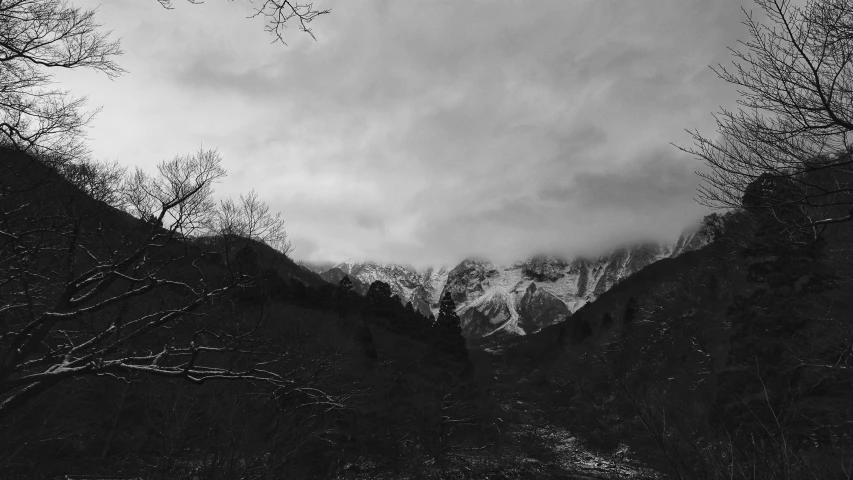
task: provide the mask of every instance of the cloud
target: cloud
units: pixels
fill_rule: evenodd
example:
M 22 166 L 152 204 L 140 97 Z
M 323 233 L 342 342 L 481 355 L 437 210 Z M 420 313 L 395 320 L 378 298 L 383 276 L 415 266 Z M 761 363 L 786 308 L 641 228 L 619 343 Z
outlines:
M 571 180 L 563 184 L 545 185 L 540 191 L 540 198 L 551 201 L 572 203 L 580 207 L 599 210 L 617 210 L 635 213 L 651 213 L 662 206 L 674 201 L 682 202 L 691 198 L 700 184 L 695 171 L 698 166 L 694 160 L 671 147 L 656 149 L 638 156 L 625 164 L 622 169 L 610 169 L 602 171 L 585 171 L 577 173 Z
M 69 87 L 105 106 L 92 131 L 92 146 L 97 155 L 143 166 L 204 145 L 219 147 L 230 176 L 219 188 L 224 196 L 254 188 L 287 218 L 298 258 L 310 260 L 371 259 L 417 264 L 456 262 L 465 256 L 517 259 L 544 249 L 567 255 L 645 239 L 671 237 L 705 213 L 692 200 L 697 164 L 669 144 L 689 141 L 682 129 L 714 130 L 710 112 L 732 103 L 735 93 L 706 67 L 728 59 L 726 48 L 745 36 L 738 1 L 724 0 L 578 0 L 543 0 L 523 9 L 510 0 L 391 2 L 381 0 L 335 4 L 332 14 L 315 21 L 316 42 L 292 30 L 288 47 L 270 44 L 259 22 L 245 19 L 247 5 L 240 2 L 213 2 L 166 11 L 129 0 L 116 0 L 100 8 L 101 21 L 124 37 L 129 75 L 111 83 L 94 76 L 62 76 Z

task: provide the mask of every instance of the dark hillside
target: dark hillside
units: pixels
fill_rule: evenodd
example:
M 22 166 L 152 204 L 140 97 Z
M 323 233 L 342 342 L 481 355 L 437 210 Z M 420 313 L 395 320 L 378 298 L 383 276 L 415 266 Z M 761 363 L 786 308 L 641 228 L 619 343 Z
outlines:
M 461 336 L 451 319 L 434 322 L 400 303 L 380 281 L 364 296 L 328 283 L 262 243 L 239 237 L 190 237 L 155 221 L 138 219 L 85 193 L 86 184 L 73 184 L 55 167 L 6 149 L 0 157 L 0 221 L 3 236 L 0 240 L 0 307 L 4 312 L 0 333 L 0 475 L 4 478 L 52 478 L 67 474 L 170 478 L 282 478 L 334 477 L 344 470 L 367 468 L 379 472 L 406 471 L 447 456 L 458 447 L 475 447 L 484 441 L 488 415 L 476 407 L 481 398 Z
M 532 368 L 538 368 L 557 357 L 563 350 L 579 343 L 594 343 L 613 329 L 621 328 L 626 306 L 631 298 L 644 298 L 661 285 L 688 273 L 695 273 L 703 263 L 708 262 L 711 255 L 710 248 L 702 249 L 685 253 L 678 257 L 663 259 L 642 269 L 611 288 L 594 301 L 585 305 L 568 317 L 566 321 L 544 328 L 540 331 L 522 338 L 506 349 L 504 355 L 516 361 L 530 361 Z
M 531 394 L 559 421 L 605 451 L 625 446 L 657 469 L 679 478 L 710 478 L 726 465 L 762 471 L 760 478 L 798 478 L 806 472 L 816 472 L 817 478 L 833 478 L 841 472 L 828 462 L 849 446 L 849 421 L 853 416 L 853 395 L 849 346 L 853 344 L 851 266 L 851 228 L 843 223 L 824 230 L 818 241 L 806 236 L 794 243 L 762 213 L 743 211 L 709 219 L 707 228 L 715 229 L 715 241 L 706 248 L 654 264 L 633 275 L 575 313 L 568 321 L 542 330 L 504 352 L 501 363 L 531 384 Z
M 76 185 L 63 176 L 61 163 L 52 162 L 48 159 L 40 161 L 15 150 L 5 147 L 0 147 L 0 177 L 6 189 L 4 193 L 8 201 L 36 204 L 47 211 L 64 211 L 70 217 L 85 213 L 85 227 L 102 231 L 106 228 L 114 229 L 117 236 L 124 236 L 140 229 L 140 221 L 121 209 L 116 208 L 108 202 L 102 201 L 90 195 L 93 190 L 97 193 L 105 191 L 108 187 L 93 188 L 92 182 L 83 181 Z M 261 243 L 245 241 L 236 247 L 240 248 L 250 243 L 262 268 L 272 268 L 285 279 L 293 279 L 312 286 L 323 286 L 326 282 L 315 273 L 302 268 L 288 257 Z M 116 196 L 114 192 L 108 196 Z

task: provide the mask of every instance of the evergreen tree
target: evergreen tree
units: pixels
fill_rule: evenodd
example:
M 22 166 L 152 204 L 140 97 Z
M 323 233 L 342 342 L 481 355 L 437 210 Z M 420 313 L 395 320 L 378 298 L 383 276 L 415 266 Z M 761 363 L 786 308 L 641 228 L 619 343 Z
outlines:
M 409 326 L 410 332 L 417 337 L 420 333 L 416 331 L 415 327 L 425 327 L 428 325 L 423 320 L 419 313 L 415 311 L 411 301 L 406 303 L 404 310 L 404 314 L 406 322 Z
M 389 284 L 377 280 L 371 284 L 366 295 L 367 304 L 363 312 L 366 315 L 375 319 L 383 319 L 382 323 L 387 325 L 389 320 L 395 318 L 395 308 L 403 309 L 399 302 L 392 299 L 392 292 Z
M 439 315 L 437 321 L 439 326 L 450 331 L 457 332 L 461 335 L 461 321 L 456 311 L 456 305 L 451 296 L 450 292 L 446 292 L 441 301 L 439 309 Z
M 445 354 L 455 361 L 467 363 L 468 361 L 467 348 L 465 339 L 462 335 L 461 321 L 456 311 L 456 306 L 449 292 L 446 292 L 441 301 L 439 311 L 439 315 L 436 323 L 438 330 L 438 351 Z
M 348 276 L 344 276 L 340 281 L 338 285 L 340 291 L 347 293 L 353 291 L 354 287 L 352 282 Z
M 373 305 L 380 305 L 385 303 L 392 297 L 392 292 L 389 284 L 377 280 L 372 283 L 369 288 L 366 297 L 369 302 Z
M 345 317 L 350 306 L 355 302 L 357 302 L 357 296 L 354 291 L 354 285 L 348 276 L 344 276 L 338 284 L 334 298 L 334 304 L 336 313 L 341 317 Z

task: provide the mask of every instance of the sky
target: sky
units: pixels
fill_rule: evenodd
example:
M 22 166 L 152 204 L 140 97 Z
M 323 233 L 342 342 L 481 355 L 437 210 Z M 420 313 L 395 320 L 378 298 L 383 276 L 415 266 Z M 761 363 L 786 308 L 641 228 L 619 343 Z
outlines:
M 156 163 L 203 148 L 217 148 L 229 175 L 216 188 L 217 195 L 235 197 L 252 189 L 285 219 L 297 261 L 369 260 L 422 266 L 451 265 L 470 256 L 511 263 L 539 253 L 569 257 L 598 254 L 622 245 L 645 241 L 673 242 L 684 229 L 695 226 L 708 210 L 693 200 L 702 163 L 671 145 L 691 146 L 685 128 L 716 136 L 712 112 L 735 105 L 736 89 L 717 78 L 708 65 L 731 62 L 727 49 L 746 37 L 740 0 L 477 0 L 461 1 L 316 0 L 315 7 L 333 10 L 312 22 L 316 41 L 292 27 L 284 33 L 288 45 L 274 44 L 246 0 L 210 0 L 198 6 L 176 0 L 174 10 L 165 10 L 154 0 L 72 1 L 77 7 L 98 7 L 97 20 L 121 39 L 125 54 L 117 60 L 129 72 L 113 81 L 92 71 L 61 72 L 56 82 L 102 109 L 89 128 L 88 141 L 95 158 L 153 171 Z

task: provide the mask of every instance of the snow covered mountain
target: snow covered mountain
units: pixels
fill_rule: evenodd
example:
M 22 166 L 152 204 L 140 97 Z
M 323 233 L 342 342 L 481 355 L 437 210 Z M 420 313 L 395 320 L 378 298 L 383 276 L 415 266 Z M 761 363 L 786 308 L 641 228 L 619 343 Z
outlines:
M 447 277 L 448 269 L 444 267 L 437 269 L 430 268 L 419 273 L 415 268 L 393 264 L 386 265 L 370 262 L 347 262 L 337 264 L 319 275 L 330 283 L 338 283 L 345 275 L 350 277 L 357 292 L 365 294 L 371 283 L 378 280 L 389 284 L 393 294 L 398 296 L 402 303 L 412 302 L 414 308 L 426 316 L 438 311 L 438 306 L 441 292 Z
M 537 257 L 510 265 L 497 266 L 487 261 L 466 260 L 450 272 L 443 291 L 449 291 L 456 304 L 462 323 L 463 333 L 469 338 L 479 338 L 497 334 L 523 335 L 536 332 L 544 327 L 564 320 L 566 316 L 599 296 L 620 281 L 652 263 L 664 258 L 669 258 L 700 247 L 707 242 L 702 235 L 691 233 L 681 236 L 674 245 L 661 245 L 651 244 L 619 249 L 606 255 L 592 259 L 578 258 L 568 261 L 552 257 Z
M 437 314 L 440 298 L 449 291 L 456 304 L 462 323 L 463 333 L 468 339 L 497 335 L 523 335 L 536 332 L 544 327 L 564 320 L 568 315 L 599 296 L 620 281 L 648 265 L 661 259 L 673 257 L 702 246 L 708 241 L 699 233 L 684 234 L 672 245 L 650 244 L 620 249 L 594 259 L 578 258 L 569 260 L 540 256 L 508 265 L 496 265 L 484 260 L 465 260 L 449 271 L 446 267 L 418 272 L 414 268 L 391 264 L 343 262 L 319 274 L 328 281 L 336 283 L 346 274 L 363 294 L 373 281 L 380 280 L 389 284 L 393 293 L 404 303 L 411 301 L 415 309 L 426 315 Z

